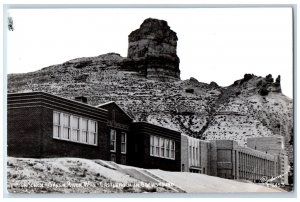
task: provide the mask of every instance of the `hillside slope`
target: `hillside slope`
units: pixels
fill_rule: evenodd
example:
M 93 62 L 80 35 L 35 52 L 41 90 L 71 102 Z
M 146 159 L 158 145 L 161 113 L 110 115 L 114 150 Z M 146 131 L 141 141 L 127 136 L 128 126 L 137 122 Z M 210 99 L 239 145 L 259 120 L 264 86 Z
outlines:
M 203 139 L 230 139 L 238 141 L 239 145 L 245 145 L 247 137 L 253 137 L 279 135 L 286 137 L 286 146 L 288 150 L 290 160 L 292 160 L 292 147 L 290 143 L 293 129 L 292 117 L 293 113 L 292 109 L 293 105 L 292 100 L 281 93 L 279 76 L 275 82 L 271 75 L 264 77 L 247 74 L 240 80 L 234 82 L 230 87 L 220 87 L 214 82 L 208 84 L 199 82 L 194 78 L 169 82 L 164 82 L 148 79 L 136 72 L 127 70 L 122 67 L 125 59 L 115 52 L 95 57 L 81 58 L 74 59 L 61 64 L 50 66 L 37 71 L 23 74 L 8 74 L 8 92 L 18 92 L 41 91 L 72 99 L 76 96 L 85 95 L 88 99 L 89 104 L 96 105 L 110 101 L 115 101 L 130 115 L 137 121 L 146 121 L 180 131 L 185 134 Z

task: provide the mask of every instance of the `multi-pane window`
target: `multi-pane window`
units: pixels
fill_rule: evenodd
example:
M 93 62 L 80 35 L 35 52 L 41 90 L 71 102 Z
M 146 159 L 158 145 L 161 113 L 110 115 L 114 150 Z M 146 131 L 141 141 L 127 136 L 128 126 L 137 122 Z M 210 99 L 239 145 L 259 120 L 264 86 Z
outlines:
M 88 120 L 86 119 L 82 119 L 82 142 L 87 143 L 88 143 Z
M 166 157 L 169 158 L 170 157 L 169 152 L 170 154 L 170 142 L 167 138 L 166 140 Z
M 89 128 L 88 126 L 89 132 L 89 139 L 88 137 L 89 144 L 96 144 L 96 131 L 97 131 L 96 129 L 97 125 L 95 121 L 89 121 Z
M 60 138 L 61 136 L 61 119 L 60 117 L 61 113 L 55 112 L 53 114 L 53 136 L 56 138 Z
M 71 116 L 67 114 L 64 114 L 63 117 L 63 139 L 68 139 L 69 141 L 70 137 L 70 134 L 71 130 L 70 121 Z
M 80 141 L 80 118 L 75 116 L 73 116 L 72 123 L 72 141 Z
M 173 140 L 156 136 L 151 135 L 150 138 L 150 155 L 153 156 L 161 157 L 162 158 L 175 159 L 175 143 Z
M 170 154 L 171 159 L 175 159 L 175 142 L 174 141 L 170 141 L 171 145 L 170 149 L 171 155 Z
M 116 150 L 116 130 L 112 129 L 110 131 L 110 151 L 111 151 L 115 152 Z
M 64 113 L 58 112 L 53 112 L 53 138 L 66 140 L 76 142 L 88 144 L 93 145 L 97 145 L 97 122 L 95 121 Z
M 150 155 L 152 155 L 153 157 L 154 153 L 154 136 L 150 136 Z
M 121 135 L 121 153 L 126 154 L 126 150 L 127 136 L 125 132 L 122 132 Z
M 154 154 L 155 156 L 159 156 L 159 137 L 155 136 L 154 137 L 154 142 L 155 150 Z
M 164 138 L 160 138 L 160 142 L 159 140 L 160 146 L 160 155 L 164 157 L 165 155 L 165 145 L 164 147 L 165 143 Z

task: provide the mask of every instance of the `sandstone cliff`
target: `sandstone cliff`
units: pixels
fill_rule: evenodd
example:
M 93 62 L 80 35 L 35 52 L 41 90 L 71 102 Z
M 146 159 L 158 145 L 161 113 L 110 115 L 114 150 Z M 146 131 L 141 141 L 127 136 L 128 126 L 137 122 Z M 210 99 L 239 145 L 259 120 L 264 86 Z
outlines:
M 89 104 L 96 105 L 109 101 L 115 101 L 138 121 L 146 121 L 183 132 L 188 135 L 204 139 L 232 139 L 238 141 L 240 145 L 244 145 L 248 137 L 281 135 L 286 137 L 286 144 L 291 154 L 292 148 L 289 143 L 292 133 L 292 100 L 279 92 L 273 92 L 270 86 L 267 95 L 261 95 L 260 83 L 266 81 L 265 77 L 254 76 L 249 80 L 242 82 L 243 78 L 229 87 L 220 87 L 214 83 L 208 84 L 199 82 L 193 78 L 181 81 L 167 82 L 149 80 L 135 72 L 122 71 L 119 66 L 105 64 L 114 64 L 125 59 L 115 54 L 110 54 L 88 59 L 84 58 L 71 61 L 58 65 L 48 67 L 38 71 L 25 74 L 14 74 L 8 75 L 8 92 L 43 91 L 72 99 L 76 96 L 85 95 L 88 99 Z M 84 62 L 88 61 L 89 65 L 82 68 L 77 67 Z M 103 58 L 111 58 L 112 60 L 107 60 Z
M 176 53 L 177 43 L 178 38 L 175 32 L 171 30 L 166 21 L 148 18 L 141 24 L 140 28 L 130 33 L 129 37 L 128 58 L 123 62 L 122 66 L 124 70 L 129 70 L 136 71 L 147 78 L 153 79 L 161 81 L 171 81 L 180 79 L 179 59 Z

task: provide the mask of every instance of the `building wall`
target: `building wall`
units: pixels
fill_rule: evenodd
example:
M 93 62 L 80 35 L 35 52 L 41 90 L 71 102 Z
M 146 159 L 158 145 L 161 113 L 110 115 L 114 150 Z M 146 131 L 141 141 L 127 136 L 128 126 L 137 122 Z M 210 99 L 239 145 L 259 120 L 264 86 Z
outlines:
M 284 137 L 282 136 L 274 136 L 270 137 L 266 137 L 248 138 L 247 141 L 247 147 L 252 148 L 252 149 L 266 152 L 270 154 L 274 154 L 276 155 L 280 153 L 285 149 L 284 144 Z
M 276 156 L 271 155 L 267 154 L 247 148 L 242 147 L 238 147 L 237 149 L 239 161 L 239 175 L 238 179 L 244 179 L 254 181 L 258 181 L 262 179 L 263 177 L 267 179 L 270 179 L 275 176 L 277 171 L 276 168 L 277 161 Z
M 130 149 L 132 147 L 132 143 L 131 143 L 133 140 L 131 136 L 131 126 L 132 120 L 116 103 L 112 102 L 111 103 L 105 104 L 99 107 L 108 110 L 108 126 L 109 130 L 112 129 L 116 130 L 116 151 L 112 152 L 111 150 L 109 159 L 112 160 L 112 155 L 114 156 L 115 160 L 116 163 L 123 164 L 127 164 L 128 158 L 129 155 L 133 155 Z M 126 154 L 122 153 L 121 150 L 121 136 L 122 132 L 125 132 L 127 136 L 126 150 Z M 110 138 L 110 134 L 108 132 L 108 138 Z
M 41 145 L 41 125 L 40 121 L 42 116 L 42 107 L 29 107 L 25 108 L 12 109 L 8 108 L 7 113 L 7 134 L 8 132 L 7 139 L 7 152 L 8 156 L 23 157 L 31 157 L 38 158 L 42 156 Z
M 195 164 L 191 161 L 192 157 L 188 147 L 195 145 L 195 142 L 198 142 L 200 146 L 199 164 L 201 169 L 201 173 L 204 173 L 204 167 L 207 174 L 229 179 L 243 179 L 258 182 L 263 178 L 272 182 L 276 183 L 278 182 L 287 184 L 286 178 L 275 180 L 271 179 L 285 172 L 283 167 L 279 171 L 280 163 L 284 164 L 287 159 L 285 155 L 278 155 L 268 154 L 265 152 L 259 151 L 246 147 L 242 147 L 237 144 L 237 142 L 230 140 L 213 140 L 208 142 L 182 135 L 181 141 L 182 147 L 182 164 L 189 165 L 183 171 L 190 171 L 190 168 L 194 168 Z
M 244 179 L 254 181 L 259 181 L 263 177 L 270 179 L 276 175 L 277 171 L 276 167 L 278 162 L 276 156 L 259 151 L 258 151 L 245 147 L 238 146 L 236 142 L 231 140 L 215 140 L 211 142 L 211 167 L 211 175 L 229 179 Z
M 289 166 L 288 158 L 286 154 L 285 145 L 285 138 L 282 136 L 274 136 L 270 137 L 266 137 L 248 138 L 247 141 L 247 146 L 253 149 L 265 152 L 274 155 L 278 156 L 277 161 L 278 163 L 276 168 L 277 172 L 276 172 L 275 176 L 280 176 L 279 181 L 284 184 L 288 184 L 288 173 L 289 169 L 288 164 Z
M 188 140 L 188 149 L 189 159 L 188 157 L 190 171 L 193 172 L 197 172 L 201 173 L 200 156 L 201 158 L 200 151 L 200 140 L 195 138 L 189 137 Z
M 78 157 L 82 158 L 110 160 L 112 154 L 116 154 L 116 162 L 144 168 L 150 168 L 174 171 L 182 171 L 189 172 L 197 170 L 202 173 L 229 179 L 244 179 L 253 181 L 257 181 L 264 177 L 268 179 L 282 175 L 278 180 L 272 181 L 287 184 L 288 178 L 288 159 L 284 151 L 283 137 L 251 138 L 247 143 L 249 147 L 239 147 L 236 142 L 231 140 L 215 140 L 208 142 L 180 134 L 179 132 L 144 122 L 132 122 L 132 119 L 120 108 L 114 103 L 107 104 L 101 109 L 78 102 L 62 98 L 45 93 L 35 92 L 37 93 L 8 94 L 8 123 L 7 127 L 8 131 L 7 140 L 9 156 L 42 158 L 43 157 Z M 97 121 L 97 145 L 90 145 L 53 138 L 53 111 L 57 111 L 74 115 Z M 158 136 L 174 141 L 175 145 L 175 159 L 164 158 L 150 155 L 150 135 Z M 115 129 L 117 132 L 115 153 L 110 152 L 110 129 Z M 126 132 L 127 136 L 127 150 L 126 154 L 121 154 L 121 132 Z M 121 160 L 126 158 L 126 162 Z
M 202 173 L 205 174 L 211 175 L 210 174 L 210 142 L 202 141 L 200 141 L 200 164 L 202 169 Z
M 134 153 L 131 160 L 131 165 L 144 168 L 156 168 L 164 170 L 177 171 L 181 171 L 181 136 L 179 132 L 171 130 L 151 124 L 143 122 L 137 122 L 133 124 L 133 129 L 134 149 Z M 170 139 L 175 141 L 175 160 L 152 156 L 150 156 L 150 135 L 154 135 Z
M 213 163 L 215 163 L 214 168 L 214 175 L 220 177 L 230 179 L 234 179 L 234 161 L 235 157 L 232 155 L 234 155 L 234 151 L 233 149 L 235 141 L 225 140 L 215 140 L 214 143 L 214 150 L 211 152 L 212 156 L 211 158 L 214 159 Z
M 99 159 L 108 160 L 108 152 L 109 148 L 108 147 L 109 143 L 107 133 L 108 135 L 108 129 L 106 123 L 104 122 L 97 121 L 97 126 L 98 126 L 97 130 L 98 132 L 97 145 L 90 145 L 81 143 L 73 142 L 67 140 L 55 139 L 53 137 L 53 109 L 43 108 L 42 123 L 41 127 L 42 133 L 42 153 L 43 157 L 75 157 L 91 159 Z M 61 112 L 67 112 L 65 111 L 60 111 Z M 90 118 L 88 117 L 85 116 L 85 118 Z
M 217 176 L 218 172 L 217 171 L 217 142 L 215 140 L 211 140 L 213 141 L 210 141 L 210 156 L 209 154 L 210 158 L 210 175 L 215 176 Z
M 288 174 L 289 170 L 288 161 L 288 156 L 283 153 L 280 153 L 278 156 L 278 171 L 277 176 L 280 176 L 280 183 L 284 184 L 288 184 Z
M 70 100 L 42 92 L 34 92 L 30 93 L 8 94 L 8 152 L 10 156 L 29 157 L 75 157 L 110 160 L 110 149 L 109 130 L 113 128 L 117 129 L 117 132 L 126 131 L 128 143 L 126 156 L 127 160 L 126 164 L 149 168 L 157 168 L 174 171 L 180 171 L 181 167 L 180 163 L 181 155 L 181 137 L 179 132 L 171 130 L 148 123 L 136 123 L 132 124 L 132 119 L 125 114 L 123 110 L 115 106 L 110 109 L 109 105 L 107 110 L 98 108 L 76 101 Z M 72 141 L 53 138 L 53 113 L 54 111 L 92 120 L 96 121 L 98 126 L 97 130 L 98 134 L 97 145 L 90 145 Z M 175 142 L 175 159 L 168 159 L 150 156 L 150 135 L 160 136 Z M 121 148 L 121 140 L 117 136 L 117 148 Z M 132 125 L 136 127 L 134 133 L 130 133 Z M 117 159 L 117 163 L 120 163 L 121 154 Z M 114 112 L 114 116 L 107 111 Z
M 48 94 L 46 93 L 37 92 L 33 93 L 8 94 L 8 99 L 8 156 L 25 157 L 35 157 L 39 158 L 44 157 L 77 157 L 93 159 L 108 159 L 108 154 L 107 121 L 107 111 L 102 109 L 95 109 L 94 107 Z M 92 119 L 97 121 L 98 129 L 98 142 L 97 146 L 79 143 L 63 140 L 53 138 L 53 110 Z
M 181 171 L 184 172 L 189 172 L 189 162 L 188 158 L 189 160 L 188 147 L 188 136 L 184 135 L 181 135 Z
M 181 134 L 181 164 L 184 165 L 184 169 L 182 169 L 182 171 L 189 172 L 195 172 L 199 173 L 208 174 L 210 173 L 210 159 L 209 155 L 210 151 L 210 142 L 204 141 L 185 135 Z

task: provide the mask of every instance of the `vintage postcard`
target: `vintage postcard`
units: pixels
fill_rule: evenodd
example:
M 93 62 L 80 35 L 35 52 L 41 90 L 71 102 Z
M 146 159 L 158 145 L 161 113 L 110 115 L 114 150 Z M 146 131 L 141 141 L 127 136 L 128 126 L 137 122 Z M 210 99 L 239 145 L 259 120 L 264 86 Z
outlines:
M 160 193 L 184 193 L 188 198 L 190 193 L 218 193 L 279 193 L 294 192 L 293 73 L 294 15 L 295 9 L 292 5 L 270 6 L 194 6 L 170 5 L 136 6 L 65 6 L 40 7 L 28 6 L 23 8 L 7 5 L 5 22 L 7 87 L 6 91 L 7 125 L 6 190 L 9 195 L 41 193 L 48 195 L 62 193 L 90 194 L 121 193 L 150 195 Z

